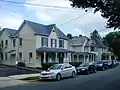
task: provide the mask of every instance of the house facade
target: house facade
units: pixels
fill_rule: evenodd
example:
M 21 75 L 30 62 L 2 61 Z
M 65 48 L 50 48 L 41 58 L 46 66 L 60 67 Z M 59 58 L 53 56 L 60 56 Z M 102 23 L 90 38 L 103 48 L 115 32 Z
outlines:
M 15 65 L 17 61 L 23 62 L 29 67 L 41 67 L 42 62 L 43 63 L 50 62 L 62 63 L 67 62 L 88 62 L 97 60 L 101 60 L 101 55 L 105 54 L 106 56 L 107 52 L 107 51 L 106 47 L 100 47 L 99 45 L 93 37 L 89 38 L 85 36 L 75 37 L 73 39 L 69 40 L 65 34 L 54 24 L 48 25 L 44 25 L 37 23 L 25 20 L 24 21 L 21 25 L 18 30 L 16 30 L 5 28 L 2 31 L 0 36 L 1 48 L 1 56 L 0 63 L 2 64 Z M 92 35 L 96 36 L 95 34 Z
M 2 48 L 1 58 L 0 63 L 5 64 L 15 65 L 17 60 L 18 61 L 25 62 L 26 66 L 34 67 L 41 67 L 41 63 L 50 62 L 58 62 L 58 63 L 69 62 L 67 61 L 64 60 L 71 60 L 69 56 L 70 56 L 71 51 L 69 49 L 69 42 L 67 36 L 57 28 L 55 24 L 49 25 L 44 25 L 29 21 L 27 21 L 25 20 L 20 27 L 12 36 L 8 35 L 8 34 L 4 28 L 1 34 L 1 42 L 3 47 Z M 6 41 L 10 41 L 8 42 L 7 43 L 8 48 L 5 48 L 6 42 Z M 11 31 L 15 31 L 16 30 L 11 30 L 10 33 L 11 35 Z M 5 59 L 7 56 L 7 60 Z M 69 58 L 69 59 L 65 59 L 65 58 Z

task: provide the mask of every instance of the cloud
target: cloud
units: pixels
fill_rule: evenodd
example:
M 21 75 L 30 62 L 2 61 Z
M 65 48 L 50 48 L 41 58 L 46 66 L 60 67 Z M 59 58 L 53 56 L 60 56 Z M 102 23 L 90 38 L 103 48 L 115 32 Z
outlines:
M 56 26 L 58 26 L 66 22 L 69 22 L 59 27 L 63 32 L 63 28 L 64 28 L 64 32 L 67 34 L 68 32 L 73 34 L 74 35 L 80 35 L 77 33 L 81 33 L 85 35 L 89 35 L 93 30 L 97 29 L 98 31 L 102 29 L 105 29 L 106 24 L 106 20 L 101 17 L 101 13 L 99 12 L 98 12 L 95 14 L 92 13 L 94 12 L 88 13 L 87 13 L 83 10 L 73 10 L 71 6 L 70 7 L 70 3 L 69 0 L 43 0 L 45 1 L 41 0 L 26 0 L 27 3 L 34 4 L 39 4 L 40 6 L 41 7 L 24 5 L 26 6 L 26 10 L 30 11 L 34 11 L 35 12 L 35 16 L 39 19 L 40 22 L 46 24 L 46 23 L 49 24 L 54 23 L 58 25 Z M 63 8 L 56 9 L 54 6 L 54 8 L 52 7 L 43 7 L 43 5 L 55 6 L 62 7 L 67 7 L 63 9 Z M 79 16 L 79 18 L 75 20 L 71 21 L 69 21 L 77 17 Z M 70 8 L 72 9 L 69 9 L 66 8 Z M 103 33 L 105 32 L 103 31 L 102 31 Z
M 23 22 L 23 18 L 22 15 L 13 13 L 8 13 L 8 14 L 1 18 L 0 19 L 0 27 L 5 28 L 9 28 L 18 29 L 22 22 Z

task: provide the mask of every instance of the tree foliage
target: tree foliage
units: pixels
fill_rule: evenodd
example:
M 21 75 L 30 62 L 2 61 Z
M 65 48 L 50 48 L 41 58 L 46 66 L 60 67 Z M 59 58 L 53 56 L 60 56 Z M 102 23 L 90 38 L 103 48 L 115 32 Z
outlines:
M 105 36 L 105 40 L 106 39 L 108 44 L 110 48 L 110 50 L 112 50 L 120 59 L 120 31 L 116 31 L 118 32 L 111 32 Z
M 71 39 L 73 38 L 72 35 L 72 34 L 67 34 L 67 36 L 70 40 Z
M 120 30 L 120 0 L 69 0 L 73 3 L 71 5 L 76 8 L 81 8 L 86 9 L 86 12 L 89 8 L 93 8 L 94 10 L 94 12 L 100 11 L 101 12 L 101 16 L 104 18 L 107 18 L 107 28 L 112 28 L 116 29 L 119 28 Z

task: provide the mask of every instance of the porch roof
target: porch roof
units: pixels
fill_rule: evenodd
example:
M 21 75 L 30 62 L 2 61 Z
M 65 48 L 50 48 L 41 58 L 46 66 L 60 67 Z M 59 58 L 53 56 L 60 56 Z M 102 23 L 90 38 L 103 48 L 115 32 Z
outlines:
M 40 48 L 39 48 L 35 51 L 40 52 L 61 52 L 66 53 L 73 52 L 66 49 L 64 49 L 60 48 L 62 49 L 58 48 L 52 48 L 42 47 Z
M 96 55 L 94 53 L 84 52 L 75 52 L 72 54 L 77 55 Z

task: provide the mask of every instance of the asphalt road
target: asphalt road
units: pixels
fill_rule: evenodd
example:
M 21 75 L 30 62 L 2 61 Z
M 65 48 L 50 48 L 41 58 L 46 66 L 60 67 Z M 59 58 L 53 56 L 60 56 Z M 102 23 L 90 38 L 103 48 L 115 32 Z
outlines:
M 26 74 L 37 73 L 35 72 L 26 70 L 15 68 L 2 65 L 0 65 L 0 77 L 4 77 L 14 75 Z
M 35 82 L 22 85 L 11 87 L 1 88 L 0 90 L 120 90 L 120 66 L 117 66 L 116 68 L 105 71 L 101 71 L 93 74 L 87 75 L 81 75 L 77 76 L 74 78 L 65 79 L 60 81 L 49 81 L 49 82 L 47 81 Z

